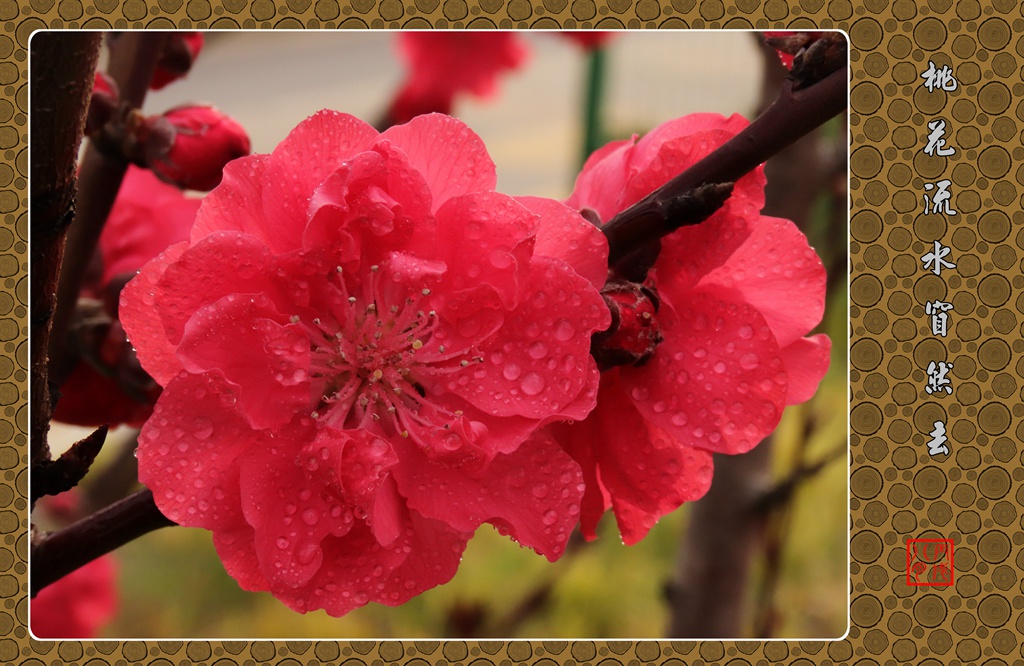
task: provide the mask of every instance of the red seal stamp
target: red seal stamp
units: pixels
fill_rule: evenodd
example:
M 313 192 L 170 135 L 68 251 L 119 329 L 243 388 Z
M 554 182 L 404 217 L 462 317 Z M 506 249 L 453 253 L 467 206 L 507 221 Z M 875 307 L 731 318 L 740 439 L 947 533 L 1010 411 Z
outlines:
M 949 586 L 953 584 L 954 577 L 953 558 L 953 541 L 949 539 L 908 539 L 906 543 L 907 581 L 908 586 Z

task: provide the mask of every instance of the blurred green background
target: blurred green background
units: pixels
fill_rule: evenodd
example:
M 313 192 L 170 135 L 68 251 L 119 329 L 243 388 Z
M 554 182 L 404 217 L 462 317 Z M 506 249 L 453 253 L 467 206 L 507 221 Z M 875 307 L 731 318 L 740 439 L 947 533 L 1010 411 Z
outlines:
M 396 608 L 372 605 L 335 619 L 320 611 L 300 616 L 268 595 L 243 592 L 223 570 L 206 531 L 171 527 L 145 536 L 115 552 L 120 568 L 121 610 L 102 635 L 111 638 L 418 638 L 422 637 L 663 638 L 671 618 L 666 589 L 677 573 L 681 540 L 696 538 L 686 530 L 691 507 L 686 506 L 661 521 L 637 546 L 622 546 L 610 515 L 604 519 L 599 540 L 578 546 L 554 565 L 484 526 L 470 543 L 455 579 Z M 802 476 L 789 500 L 770 515 L 759 541 L 774 547 L 774 561 L 755 553 L 748 582 L 751 592 L 742 637 L 753 636 L 760 618 L 770 614 L 773 637 L 837 638 L 846 632 L 848 603 L 847 365 L 846 216 L 837 216 L 828 196 L 839 197 L 845 212 L 845 192 L 800 191 L 815 206 L 804 228 L 835 276 L 821 328 L 834 342 L 831 368 L 816 396 L 809 403 L 788 409 L 772 441 L 771 480 L 779 484 L 813 463 L 823 461 L 820 469 Z M 182 102 L 209 101 L 237 119 L 251 132 L 254 152 L 268 152 L 300 121 L 320 108 L 336 108 L 373 122 L 380 116 L 403 75 L 388 33 L 220 33 L 212 35 L 190 76 L 147 98 L 146 111 L 155 113 Z M 607 138 L 622 138 L 678 116 L 702 110 L 753 116 L 760 100 L 765 60 L 750 33 L 633 32 L 620 34 L 608 45 L 605 76 L 604 128 Z M 482 137 L 498 167 L 500 192 L 564 198 L 570 192 L 580 157 L 580 109 L 588 56 L 577 46 L 552 34 L 521 34 L 533 53 L 525 67 L 502 78 L 493 100 L 464 99 L 454 111 Z M 118 431 L 97 464 L 106 465 L 116 456 L 116 441 L 131 442 L 132 433 Z M 82 430 L 56 429 L 52 440 L 55 450 L 81 436 Z M 845 125 L 837 120 L 821 140 L 843 142 Z

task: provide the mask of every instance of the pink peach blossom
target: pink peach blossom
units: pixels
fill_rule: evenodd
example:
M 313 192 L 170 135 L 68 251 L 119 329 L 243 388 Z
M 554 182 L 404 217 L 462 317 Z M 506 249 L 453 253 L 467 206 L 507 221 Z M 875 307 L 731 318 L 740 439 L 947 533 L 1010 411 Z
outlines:
M 238 159 L 225 168 L 223 182 L 204 199 L 189 241 L 173 246 L 143 269 L 122 295 L 121 317 L 143 365 L 165 389 L 139 441 L 140 480 L 152 489 L 161 512 L 180 524 L 209 529 L 226 570 L 247 590 L 268 590 L 293 609 L 341 615 L 370 601 L 395 605 L 452 577 L 469 536 L 484 522 L 553 560 L 561 554 L 579 514 L 582 481 L 579 466 L 546 435 L 530 436 L 551 421 L 584 418 L 594 406 L 599 375 L 589 352 L 591 334 L 608 326 L 609 315 L 597 291 L 606 274 L 607 247 L 602 234 L 571 209 L 553 200 L 511 197 L 495 192 L 495 169 L 481 141 L 461 121 L 431 114 L 380 133 L 352 116 L 323 110 L 298 125 L 272 153 Z
M 598 518 L 611 506 L 626 544 L 639 541 L 662 515 L 704 494 L 712 481 L 712 452 L 735 454 L 749 450 L 774 430 L 786 405 L 809 400 L 828 367 L 830 343 L 826 335 L 805 336 L 822 318 L 825 293 L 825 269 L 801 232 L 788 220 L 762 216 L 764 177 L 761 167 L 738 180 L 726 204 L 702 224 L 682 228 L 662 240 L 661 252 L 648 277 L 648 284 L 660 297 L 657 325 L 663 338 L 648 362 L 637 366 L 620 366 L 603 374 L 597 408 L 584 422 L 551 428 L 557 438 L 582 467 L 587 485 L 581 520 L 584 534 L 593 539 Z M 606 221 L 712 151 L 748 124 L 737 115 L 696 114 L 665 123 L 640 139 L 616 142 L 596 151 L 583 168 L 568 204 L 576 209 L 591 208 Z
M 400 33 L 396 38 L 399 53 L 408 66 L 407 78 L 390 106 L 388 113 L 389 121 L 394 124 L 403 123 L 418 115 L 434 112 L 450 113 L 455 99 L 464 93 L 485 99 L 496 91 L 498 75 L 518 68 L 525 62 L 528 52 L 526 45 L 516 33 L 501 31 L 412 31 Z
M 236 121 L 211 105 L 187 105 L 171 109 L 158 116 L 146 117 L 141 128 L 146 164 L 160 179 L 184 189 L 208 191 L 220 182 L 224 165 L 232 160 L 249 154 L 251 149 L 250 139 L 245 129 Z
M 113 556 L 105 555 L 86 564 L 40 590 L 29 602 L 29 626 L 33 636 L 40 639 L 94 639 L 100 630 L 116 615 L 119 605 L 119 595 L 117 585 L 117 565 Z M 43 497 L 37 502 L 33 511 L 33 524 L 60 525 L 72 522 L 78 517 L 79 501 L 76 490 Z

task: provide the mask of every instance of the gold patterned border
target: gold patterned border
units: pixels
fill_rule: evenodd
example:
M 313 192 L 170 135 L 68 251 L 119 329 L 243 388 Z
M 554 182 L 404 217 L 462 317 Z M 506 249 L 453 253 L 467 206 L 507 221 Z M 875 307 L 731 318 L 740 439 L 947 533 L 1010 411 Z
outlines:
M 0 216 L 0 340 L 5 348 L 0 363 L 0 468 L 4 472 L 0 492 L 0 661 L 31 666 L 55 663 L 250 666 L 258 664 L 380 666 L 385 663 L 430 665 L 595 664 L 889 664 L 907 661 L 1021 663 L 1017 635 L 1024 634 L 1022 486 L 1024 353 L 1020 323 L 1024 318 L 1024 283 L 1018 255 L 1024 252 L 1021 205 L 1023 99 L 1024 21 L 1016 1 L 874 0 L 854 4 L 846 0 L 736 0 L 534 0 L 351 0 L 158 0 L 29 0 L 0 0 Z M 846 639 L 829 642 L 734 641 L 354 642 L 34 642 L 27 634 L 27 174 L 27 46 L 31 31 L 42 28 L 173 28 L 541 28 L 842 29 L 851 38 L 851 457 L 851 628 Z M 926 588 L 907 585 L 906 537 L 923 535 L 953 541 L 955 585 Z M 955 216 L 921 214 L 925 185 L 949 178 Z M 955 154 L 941 159 L 925 154 L 929 120 L 944 118 Z M 959 85 L 954 91 L 923 92 L 921 75 L 931 63 L 949 66 Z M 946 396 L 925 391 L 930 362 L 950 362 L 953 393 Z M 938 241 L 957 268 L 931 278 L 921 260 Z M 931 332 L 927 303 L 951 302 L 949 334 L 940 338 Z M 949 454 L 929 456 L 935 421 L 947 427 Z

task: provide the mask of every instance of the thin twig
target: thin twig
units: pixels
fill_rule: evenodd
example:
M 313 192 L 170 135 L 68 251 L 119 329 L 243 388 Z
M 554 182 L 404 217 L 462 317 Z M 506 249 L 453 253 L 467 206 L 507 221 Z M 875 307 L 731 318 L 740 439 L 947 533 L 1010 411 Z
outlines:
M 787 146 L 842 111 L 847 104 L 847 69 L 843 67 L 812 86 L 794 91 L 792 81 L 787 80 L 778 99 L 745 129 L 700 161 L 632 206 L 619 213 L 601 228 L 609 241 L 609 264 L 614 265 L 655 238 L 659 238 L 679 228 L 661 212 L 667 204 L 703 185 L 734 182 Z
M 156 509 L 151 490 L 143 489 L 124 499 L 65 528 L 36 538 L 32 548 L 30 579 L 31 593 L 33 597 L 43 588 L 91 561 L 151 531 L 175 524 Z

